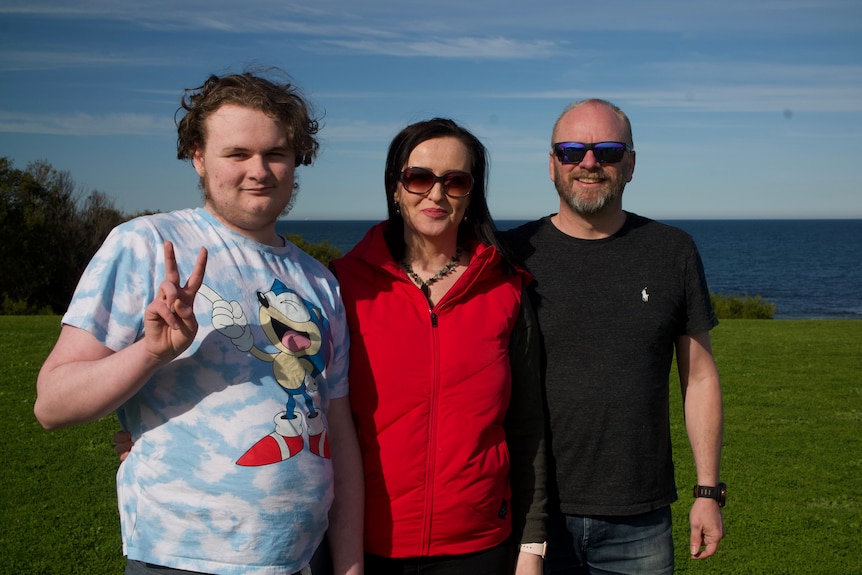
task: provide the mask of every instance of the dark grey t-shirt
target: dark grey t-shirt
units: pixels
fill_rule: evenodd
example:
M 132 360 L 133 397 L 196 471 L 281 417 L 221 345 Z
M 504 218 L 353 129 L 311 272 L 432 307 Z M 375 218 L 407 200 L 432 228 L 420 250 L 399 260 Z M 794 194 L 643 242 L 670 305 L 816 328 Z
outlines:
M 547 217 L 503 234 L 535 279 L 532 292 L 545 349 L 543 366 L 550 430 L 549 478 L 557 483 L 561 510 L 568 514 L 601 515 L 635 515 L 667 505 L 676 499 L 669 427 L 669 374 L 677 336 L 706 332 L 718 323 L 711 306 L 703 266 L 692 237 L 681 230 L 629 213 L 622 229 L 613 236 L 598 240 L 580 240 L 561 233 Z

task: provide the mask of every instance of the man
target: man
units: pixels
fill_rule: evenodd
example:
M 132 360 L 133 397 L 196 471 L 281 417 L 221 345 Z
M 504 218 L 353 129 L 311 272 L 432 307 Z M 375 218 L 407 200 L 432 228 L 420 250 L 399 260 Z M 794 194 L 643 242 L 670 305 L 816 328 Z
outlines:
M 217 574 L 262 573 L 281 575 L 309 572 L 308 563 L 328 528 L 336 573 L 361 573 L 363 490 L 361 464 L 347 396 L 347 332 L 336 281 L 325 268 L 274 232 L 276 221 L 288 208 L 295 193 L 294 168 L 312 163 L 317 151 L 317 124 L 296 88 L 249 73 L 210 78 L 182 100 L 185 114 L 178 125 L 178 158 L 191 160 L 201 180 L 205 206 L 135 219 L 115 228 L 88 266 L 63 321 L 61 335 L 38 375 L 35 415 L 46 429 L 93 421 L 115 411 L 136 444 L 118 471 L 118 495 L 127 574 L 194 572 Z
M 560 199 L 559 212 L 509 232 L 509 238 L 535 278 L 534 294 L 545 353 L 544 369 L 549 425 L 551 496 L 558 495 L 558 501 L 549 506 L 547 573 L 673 573 L 674 556 L 669 505 L 676 500 L 669 425 L 669 372 L 675 350 L 684 401 L 686 425 L 695 460 L 699 492 L 690 512 L 692 558 L 713 556 L 724 531 L 720 507 L 724 502 L 719 470 L 722 435 L 722 402 L 719 378 L 710 347 L 709 330 L 716 325 L 700 257 L 692 240 L 685 232 L 622 210 L 622 192 L 634 173 L 635 161 L 630 121 L 620 109 L 608 102 L 594 99 L 575 103 L 566 109 L 554 126 L 549 169 Z

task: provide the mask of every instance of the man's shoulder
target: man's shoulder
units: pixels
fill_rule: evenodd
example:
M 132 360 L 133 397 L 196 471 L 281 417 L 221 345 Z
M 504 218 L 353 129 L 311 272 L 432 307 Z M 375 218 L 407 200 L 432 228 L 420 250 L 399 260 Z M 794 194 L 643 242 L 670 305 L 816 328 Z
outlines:
M 665 240 L 673 240 L 685 242 L 693 241 L 690 234 L 682 229 L 673 225 L 659 221 L 630 212 L 627 212 L 628 216 L 624 229 L 628 233 L 632 233 L 643 234 L 661 238 Z
M 522 266 L 534 254 L 533 240 L 536 236 L 547 224 L 549 216 L 537 219 L 513 228 L 498 233 L 498 237 L 503 244 Z
M 500 234 L 504 239 L 521 240 L 531 237 L 540 229 L 545 225 L 550 216 L 546 216 L 541 218 L 525 223 L 513 228 L 500 232 Z

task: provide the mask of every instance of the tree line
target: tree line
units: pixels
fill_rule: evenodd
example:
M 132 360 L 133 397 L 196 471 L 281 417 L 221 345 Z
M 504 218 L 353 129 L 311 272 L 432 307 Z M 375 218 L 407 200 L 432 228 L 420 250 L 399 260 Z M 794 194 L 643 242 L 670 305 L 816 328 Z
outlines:
M 3 156 L 0 160 L 0 315 L 57 314 L 65 311 L 78 280 L 88 262 L 112 228 L 131 217 L 117 209 L 112 199 L 104 193 L 95 190 L 87 192 L 77 185 L 67 171 L 59 171 L 43 160 L 32 162 L 23 170 L 15 168 L 10 158 Z

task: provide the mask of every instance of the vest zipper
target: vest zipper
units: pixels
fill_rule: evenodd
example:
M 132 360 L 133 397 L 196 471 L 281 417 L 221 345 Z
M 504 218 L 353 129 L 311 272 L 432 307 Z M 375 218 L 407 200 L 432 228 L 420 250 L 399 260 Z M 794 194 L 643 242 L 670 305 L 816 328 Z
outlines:
M 434 495 L 436 487 L 437 447 L 437 421 L 440 380 L 440 348 L 439 335 L 437 331 L 438 321 L 438 315 L 433 309 L 429 309 L 432 331 L 432 342 L 431 351 L 433 358 L 433 376 L 430 402 L 431 400 L 428 443 L 428 459 L 426 463 L 426 488 L 424 506 L 423 534 L 421 541 L 421 555 L 426 555 L 430 553 L 433 526 L 432 521 L 435 506 Z

